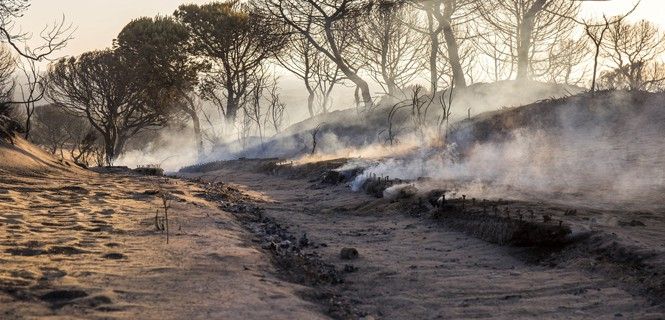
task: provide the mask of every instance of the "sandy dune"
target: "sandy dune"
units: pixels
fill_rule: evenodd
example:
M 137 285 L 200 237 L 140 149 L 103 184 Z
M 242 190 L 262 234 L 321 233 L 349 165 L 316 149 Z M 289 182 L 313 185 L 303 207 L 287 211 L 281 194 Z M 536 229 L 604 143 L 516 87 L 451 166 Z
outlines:
M 203 190 L 194 184 L 170 179 L 117 175 L 99 175 L 76 169 L 67 170 L 67 165 L 54 162 L 47 156 L 27 152 L 27 156 L 36 158 L 35 162 L 19 164 L 4 171 L 0 178 L 0 319 L 48 318 L 75 319 L 115 318 L 120 319 L 259 319 L 263 318 L 300 319 L 324 318 L 316 305 L 304 301 L 296 294 L 302 287 L 279 280 L 267 254 L 263 253 L 229 213 L 219 210 L 216 204 L 200 198 Z M 171 237 L 169 245 L 162 233 L 155 231 L 154 216 L 160 202 L 154 194 L 160 187 L 174 196 L 171 218 Z M 40 172 L 27 177 L 23 171 Z M 36 165 L 44 170 L 35 170 Z

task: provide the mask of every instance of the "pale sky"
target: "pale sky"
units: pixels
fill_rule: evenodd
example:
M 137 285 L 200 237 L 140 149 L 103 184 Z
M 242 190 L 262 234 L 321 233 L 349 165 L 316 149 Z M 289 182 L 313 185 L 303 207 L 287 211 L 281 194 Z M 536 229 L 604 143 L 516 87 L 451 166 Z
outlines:
M 45 25 L 64 16 L 66 20 L 77 28 L 75 36 L 66 49 L 62 51 L 61 55 L 76 55 L 89 50 L 108 47 L 124 25 L 134 18 L 145 16 L 165 15 L 172 14 L 181 3 L 195 3 L 200 4 L 211 2 L 210 0 L 31 0 L 32 6 L 20 23 L 24 31 L 28 31 L 38 34 Z M 589 1 L 584 4 L 584 16 L 602 15 L 604 13 L 611 15 L 627 10 L 632 6 L 635 0 L 611 0 L 606 2 L 598 1 Z M 643 0 L 632 18 L 644 18 L 660 24 L 665 30 L 665 0 Z
M 31 7 L 20 23 L 23 30 L 31 32 L 37 36 L 44 26 L 60 19 L 64 16 L 66 21 L 76 28 L 74 38 L 60 54 L 65 56 L 76 55 L 94 49 L 102 49 L 111 45 L 112 41 L 127 23 L 136 18 L 145 16 L 170 15 L 183 3 L 191 3 L 202 4 L 212 2 L 208 0 L 31 0 Z

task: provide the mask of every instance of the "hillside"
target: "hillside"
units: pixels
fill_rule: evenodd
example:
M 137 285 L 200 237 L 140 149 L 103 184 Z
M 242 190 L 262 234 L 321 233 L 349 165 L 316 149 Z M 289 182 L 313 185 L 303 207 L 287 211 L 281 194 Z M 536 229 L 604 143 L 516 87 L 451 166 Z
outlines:
M 594 94 L 589 93 L 558 99 L 550 99 L 510 109 L 485 113 L 459 123 L 449 132 L 450 142 L 455 143 L 461 152 L 478 143 L 502 141 L 514 136 L 515 130 L 544 130 L 553 135 L 563 135 L 577 133 L 601 135 L 606 138 L 619 139 L 638 139 L 634 142 L 647 143 L 654 141 L 645 139 L 665 131 L 665 111 L 662 107 L 665 103 L 665 94 L 643 92 L 607 91 Z
M 85 175 L 92 174 L 88 171 L 84 170 L 70 161 L 60 160 L 42 149 L 32 144 L 20 137 L 14 135 L 12 144 L 8 139 L 0 139 L 0 171 L 4 173 L 31 175 L 40 174 L 68 174 Z
M 588 206 L 612 207 L 623 206 L 635 209 L 662 208 L 665 203 L 664 173 L 665 146 L 661 143 L 665 133 L 665 93 L 641 93 L 620 92 L 600 92 L 593 95 L 588 93 L 559 99 L 551 99 L 519 107 L 487 113 L 456 123 L 448 134 L 446 150 L 421 148 L 406 156 L 392 157 L 368 169 L 369 173 L 411 180 L 425 176 L 440 181 L 467 181 L 462 190 L 471 196 L 517 197 L 556 199 Z
M 383 145 L 387 143 L 388 115 L 394 103 L 380 102 L 375 109 L 367 113 L 362 113 L 354 108 L 336 111 L 314 117 L 290 126 L 281 133 L 261 143 L 258 138 L 250 139 L 245 147 L 237 143 L 216 146 L 213 151 L 203 162 L 224 159 L 232 159 L 242 157 L 293 157 L 309 153 L 312 148 L 312 130 L 320 125 L 321 129 L 318 135 L 318 151 L 327 154 L 334 154 L 342 152 L 341 156 L 350 156 L 344 152 L 348 149 L 354 149 L 374 144 Z M 475 114 L 523 105 L 545 99 L 558 98 L 580 93 L 582 89 L 578 87 L 537 82 L 500 81 L 495 83 L 482 83 L 474 84 L 463 90 L 453 90 L 452 121 L 466 118 L 468 113 Z M 410 114 L 412 108 L 406 107 L 398 111 L 393 121 L 393 126 L 398 137 L 406 139 L 413 132 Z M 428 112 L 428 118 L 435 122 L 441 113 L 440 96 L 447 92 L 438 92 L 434 98 Z M 409 96 L 404 103 L 408 104 Z

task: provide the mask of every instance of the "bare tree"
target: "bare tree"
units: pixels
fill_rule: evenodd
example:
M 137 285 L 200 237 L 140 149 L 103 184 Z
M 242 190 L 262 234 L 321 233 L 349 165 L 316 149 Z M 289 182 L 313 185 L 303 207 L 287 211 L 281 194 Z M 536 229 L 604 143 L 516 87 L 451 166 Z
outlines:
M 477 1 L 476 9 L 484 21 L 488 24 L 504 43 L 509 43 L 513 45 L 510 52 L 515 59 L 517 66 L 517 80 L 529 79 L 542 62 L 549 60 L 550 47 L 563 39 L 568 38 L 575 25 L 568 17 L 575 17 L 579 11 L 580 2 L 564 0 L 497 0 L 495 1 Z M 539 71 L 543 75 L 547 70 Z
M 13 111 L 12 108 L 13 103 L 12 99 L 15 87 L 14 74 L 16 67 L 16 63 L 11 51 L 4 46 L 0 46 L 0 115 L 7 116 Z
M 453 96 L 455 89 L 454 85 L 455 81 L 451 81 L 452 85 L 448 88 L 447 92 L 443 92 L 439 97 L 439 102 L 441 109 L 441 114 L 439 115 L 438 128 L 438 135 L 442 138 L 441 142 L 441 146 L 444 146 L 447 141 L 447 136 L 451 114 L 452 114 L 451 110 L 453 105 Z
M 463 62 L 464 57 L 461 53 L 461 41 L 468 35 L 469 31 L 465 27 L 476 17 L 473 13 L 473 5 L 476 0 L 410 0 L 411 4 L 422 11 L 425 14 L 426 26 L 412 26 L 427 36 L 430 48 L 427 66 L 430 72 L 430 92 L 436 92 L 439 88 L 439 81 L 446 78 L 440 75 L 448 72 L 455 80 L 458 87 L 467 87 Z M 448 65 L 449 71 L 441 71 L 442 67 L 439 63 L 439 57 L 442 53 Z
M 380 84 L 385 94 L 394 97 L 424 69 L 421 63 L 422 53 L 426 51 L 427 45 L 424 34 L 418 32 L 409 26 L 416 25 L 419 18 L 416 11 L 405 5 L 400 5 L 388 0 L 381 0 L 367 6 L 366 11 L 361 17 L 361 22 L 354 33 L 357 45 L 357 53 L 363 59 L 371 77 Z
M 312 149 L 310 154 L 312 155 L 316 154 L 316 152 L 318 144 L 318 136 L 322 129 L 326 124 L 327 123 L 319 123 L 310 133 L 312 137 Z
M 624 20 L 619 20 L 609 28 L 608 37 L 606 45 L 607 49 L 607 56 L 614 66 L 616 72 L 624 78 L 628 89 L 633 90 L 645 90 L 653 85 L 657 85 L 665 80 L 658 70 L 657 65 L 653 64 L 665 51 L 665 38 L 656 25 L 644 19 L 633 24 L 628 23 Z
M 328 112 L 331 93 L 335 86 L 343 80 L 341 72 L 338 66 L 333 63 L 312 45 L 309 40 L 300 34 L 295 34 L 290 37 L 290 42 L 285 53 L 276 57 L 279 64 L 304 82 L 305 87 L 308 93 L 307 106 L 310 117 L 314 116 L 318 113 L 317 109 L 324 113 Z
M 187 93 L 183 92 L 182 96 L 186 103 L 180 104 L 181 110 L 186 113 L 189 117 L 191 119 L 192 123 L 197 150 L 198 155 L 201 156 L 204 154 L 203 133 L 201 126 L 201 120 L 199 115 L 201 112 L 201 106 L 198 100 L 198 97 L 195 92 L 191 91 Z
M 278 92 L 277 77 L 263 67 L 259 72 L 255 74 L 252 80 L 252 89 L 251 93 L 243 103 L 243 116 L 246 123 L 243 123 L 244 131 L 251 132 L 253 128 L 259 136 L 262 144 L 268 130 L 273 129 L 276 134 L 280 132 L 283 123 L 286 106 L 281 100 Z
M 571 38 L 559 42 L 551 47 L 550 50 L 548 64 L 550 65 L 545 69 L 549 71 L 542 76 L 548 81 L 554 83 L 560 83 L 573 85 L 577 85 L 585 79 L 585 70 L 577 71 L 576 73 L 577 66 L 581 65 L 588 55 L 589 51 L 588 43 L 587 39 L 583 38 L 575 40 Z
M 601 51 L 607 31 L 610 29 L 611 24 L 607 17 L 603 15 L 603 22 L 598 21 L 594 22 L 585 21 L 581 22 L 584 26 L 585 33 L 590 40 L 591 40 L 594 47 L 593 68 L 592 75 L 591 92 L 595 92 L 596 87 L 599 59 Z
M 35 108 L 35 104 L 43 98 L 46 90 L 46 79 L 37 65 L 35 60 L 29 59 L 24 59 L 25 61 L 19 67 L 23 74 L 25 83 L 19 86 L 19 90 L 22 98 L 21 104 L 24 106 L 25 118 L 24 139 L 30 139 L 31 123 Z
M 431 120 L 428 114 L 431 107 L 434 101 L 434 93 L 428 95 L 423 87 L 419 86 L 415 86 L 412 94 L 410 103 L 411 111 L 411 118 L 413 125 L 414 131 L 423 142 L 426 137 L 426 131 L 430 124 Z
M 31 48 L 25 43 L 32 38 L 31 34 L 20 31 L 16 24 L 17 20 L 22 17 L 29 8 L 30 4 L 29 0 L 2 0 L 0 3 L 0 41 L 7 44 L 21 57 L 27 60 L 36 61 L 40 61 L 50 56 L 55 52 L 65 47 L 67 43 L 72 37 L 71 26 L 67 26 L 64 18 L 60 21 L 51 26 L 47 26 L 40 32 L 41 44 Z M 6 54 L 4 46 L 0 55 L 0 76 L 4 76 L 0 80 L 0 100 L 0 116 L 10 116 L 9 112 L 16 111 L 11 106 L 17 102 L 12 102 L 14 84 L 12 80 L 11 89 L 7 89 L 7 81 L 4 73 L 9 65 L 5 62 L 11 57 L 13 69 L 15 62 L 10 52 Z M 24 101 L 27 109 L 26 123 L 29 127 L 34 108 L 32 100 Z M 8 133 L 9 140 L 13 143 L 13 133 Z M 26 134 L 29 134 L 29 129 Z
M 263 143 L 264 135 L 264 120 L 266 113 L 264 109 L 263 96 L 264 92 L 269 85 L 269 76 L 265 68 L 260 68 L 252 77 L 252 83 L 250 92 L 242 103 L 243 111 L 244 116 L 250 120 L 251 124 L 258 132 L 261 143 Z
M 240 121 L 235 121 L 237 122 L 233 124 L 236 126 L 236 130 L 238 137 L 238 141 L 240 141 L 243 149 L 247 147 L 249 138 L 251 136 L 254 122 L 252 118 L 248 112 L 243 112 L 241 114 Z
M 550 11 L 548 12 L 561 18 L 566 19 L 583 26 L 586 36 L 592 43 L 594 47 L 594 52 L 592 76 L 591 92 L 595 92 L 596 88 L 596 84 L 599 62 L 600 53 L 604 43 L 605 37 L 611 26 L 621 22 L 636 10 L 640 3 L 640 0 L 638 0 L 631 9 L 622 15 L 615 16 L 615 17 L 609 20 L 604 14 L 601 20 L 580 20 L 574 15 L 570 15 L 563 12 Z
M 386 141 L 392 146 L 400 142 L 398 138 L 397 139 L 398 128 L 395 128 L 395 118 L 398 114 L 400 110 L 401 110 L 410 106 L 403 101 L 394 104 L 391 108 L 388 114 L 388 121 L 387 136 Z
M 438 56 L 440 48 L 440 42 L 439 38 L 441 31 L 441 27 L 435 23 L 435 19 L 433 13 L 433 5 L 429 4 L 431 5 L 426 6 L 427 24 L 427 34 L 429 38 L 430 47 L 428 64 L 430 72 L 430 91 L 435 93 L 438 89 L 439 74 L 438 67 Z
M 333 105 L 332 93 L 334 89 L 346 79 L 337 65 L 328 59 L 324 59 L 317 65 L 315 65 L 314 72 L 317 85 L 316 88 L 316 100 L 322 113 L 327 113 L 332 109 Z
M 64 17 L 59 21 L 50 26 L 45 26 L 40 33 L 39 37 L 42 43 L 35 47 L 31 48 L 24 43 L 28 40 L 31 39 L 32 35 L 21 31 L 16 25 L 16 20 L 24 16 L 25 12 L 30 8 L 30 0 L 2 0 L 0 3 L 0 37 L 15 50 L 16 53 L 26 59 L 39 61 L 50 56 L 55 52 L 65 47 L 67 43 L 72 37 L 73 32 L 71 26 L 66 24 Z
M 98 140 L 98 136 L 94 129 L 88 128 L 87 132 L 82 130 L 75 133 L 70 142 L 71 143 L 70 154 L 71 158 L 75 163 L 85 167 L 89 166 L 94 157 L 94 151 L 99 147 Z
M 48 110 L 45 108 L 36 108 L 36 120 L 33 137 L 34 142 L 46 148 L 51 154 L 56 155 L 59 151 L 62 158 L 62 151 L 64 150 L 70 136 L 66 131 L 66 128 L 71 126 L 74 122 L 67 121 L 63 121 L 62 113 L 53 114 L 53 110 Z
M 84 118 L 68 113 L 60 107 L 53 105 L 44 105 L 42 106 L 37 106 L 34 110 L 33 132 L 31 136 L 33 142 L 46 148 L 50 153 L 64 157 L 64 152 L 69 150 L 70 155 L 73 155 L 75 161 L 81 159 L 78 147 L 87 133 L 91 131 L 91 127 Z
M 205 96 L 222 108 L 227 121 L 234 121 L 238 111 L 242 108 L 241 103 L 253 88 L 247 87 L 251 82 L 252 75 L 270 58 L 275 56 L 284 46 L 287 38 L 281 24 L 275 23 L 254 11 L 249 6 L 233 1 L 218 2 L 202 5 L 182 5 L 175 13 L 176 18 L 187 26 L 192 36 L 194 52 L 205 59 L 211 59 L 212 67 L 204 87 Z M 215 92 L 222 87 L 223 93 Z
M 364 1 L 358 0 L 260 0 L 259 2 L 266 13 L 283 22 L 296 32 L 301 34 L 318 50 L 337 65 L 346 78 L 353 82 L 358 89 L 366 109 L 371 109 L 373 102 L 368 84 L 358 73 L 358 66 L 354 66 L 354 55 L 344 50 L 345 44 L 345 36 L 350 34 L 356 26 L 357 19 L 355 19 L 362 10 Z
M 490 80 L 495 81 L 512 78 L 515 71 L 515 59 L 511 52 L 512 44 L 510 43 L 505 43 L 494 33 L 485 33 L 478 31 L 479 41 L 475 41 L 474 43 L 476 47 L 483 55 L 487 57 L 488 61 L 480 64 L 482 71 L 488 76 Z
M 281 128 L 283 124 L 285 115 L 286 104 L 282 102 L 278 91 L 277 78 L 274 78 L 268 88 L 268 91 L 265 97 L 267 104 L 267 114 L 265 120 L 266 125 L 270 124 L 274 128 L 275 134 L 281 133 Z

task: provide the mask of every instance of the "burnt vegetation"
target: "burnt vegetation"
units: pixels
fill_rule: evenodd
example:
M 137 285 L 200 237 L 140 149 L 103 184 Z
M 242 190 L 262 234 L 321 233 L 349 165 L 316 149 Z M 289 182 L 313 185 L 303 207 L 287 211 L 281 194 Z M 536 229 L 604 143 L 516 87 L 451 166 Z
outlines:
M 328 134 L 337 135 L 348 122 L 331 111 L 351 106 L 334 95 L 341 90 L 352 90 L 357 114 L 354 140 L 396 146 L 415 133 L 423 144 L 444 144 L 452 119 L 468 117 L 479 108 L 468 98 L 478 94 L 481 83 L 515 80 L 527 87 L 535 81 L 561 87 L 556 96 L 574 94 L 586 87 L 591 91 L 600 90 L 662 91 L 665 80 L 661 58 L 665 48 L 662 33 L 653 22 L 630 19 L 638 4 L 617 16 L 592 19 L 581 18 L 581 2 L 559 0 L 501 1 L 495 5 L 474 0 L 399 1 L 381 0 L 334 0 L 318 1 L 256 0 L 247 2 L 219 1 L 201 5 L 181 5 L 171 16 L 141 17 L 128 23 L 109 47 L 57 61 L 57 53 L 72 36 L 67 24 L 61 21 L 44 30 L 42 45 L 27 50 L 20 45 L 29 35 L 14 31 L 14 20 L 29 9 L 29 1 L 8 1 L 3 8 L 3 33 L 7 41 L 0 55 L 0 94 L 3 113 L 22 125 L 10 128 L 62 158 L 69 158 L 82 166 L 111 165 L 126 152 L 167 144 L 166 131 L 192 138 L 189 144 L 200 160 L 230 149 L 260 156 L 282 156 L 277 148 L 287 143 L 299 145 L 283 153 L 314 154 L 331 150 L 326 144 Z M 294 103 L 292 97 L 285 98 L 283 77 L 295 77 L 304 89 L 305 103 Z M 63 122 L 78 128 L 74 130 L 54 128 L 50 122 Z M 303 115 L 312 119 L 289 127 Z M 306 131 L 318 133 L 308 138 Z M 45 69 L 44 59 L 52 60 Z

